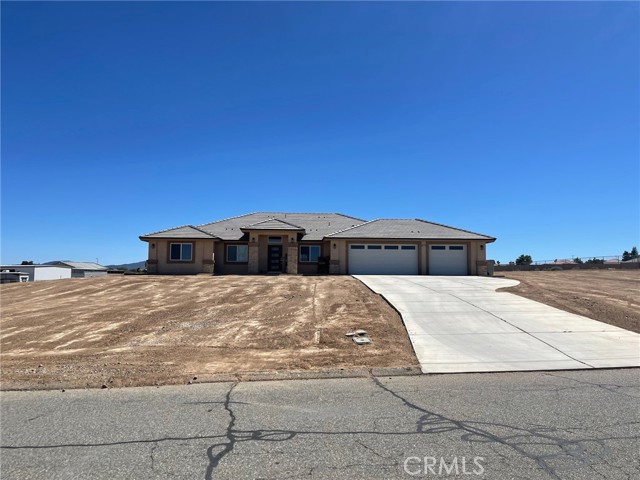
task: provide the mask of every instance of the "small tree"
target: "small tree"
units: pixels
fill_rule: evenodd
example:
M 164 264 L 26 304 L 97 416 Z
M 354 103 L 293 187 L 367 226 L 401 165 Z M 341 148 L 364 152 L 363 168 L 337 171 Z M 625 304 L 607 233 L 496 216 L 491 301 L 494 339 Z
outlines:
M 635 246 L 631 249 L 631 253 L 625 250 L 622 255 L 622 261 L 627 261 L 633 259 L 638 258 L 639 254 L 638 255 L 638 250 L 636 246 Z
M 532 257 L 529 255 L 522 254 L 515 260 L 516 265 L 530 265 L 532 262 Z
M 25 260 L 21 262 L 21 265 L 33 265 L 34 263 L 33 261 L 29 260 L 30 261 Z
M 577 257 L 573 259 L 573 262 L 577 264 L 583 264 L 584 262 L 578 257 Z

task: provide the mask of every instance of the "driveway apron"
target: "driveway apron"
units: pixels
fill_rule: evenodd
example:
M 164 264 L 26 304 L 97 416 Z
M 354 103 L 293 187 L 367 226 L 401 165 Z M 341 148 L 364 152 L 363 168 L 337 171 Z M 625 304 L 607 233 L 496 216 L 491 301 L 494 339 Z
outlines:
M 495 292 L 499 288 L 517 285 L 519 281 L 499 278 L 464 276 L 454 277 L 355 275 L 357 279 L 382 296 L 401 314 L 422 369 L 423 373 L 445 373 L 551 370 L 632 367 L 640 367 L 640 335 L 608 324 L 570 313 L 507 292 Z

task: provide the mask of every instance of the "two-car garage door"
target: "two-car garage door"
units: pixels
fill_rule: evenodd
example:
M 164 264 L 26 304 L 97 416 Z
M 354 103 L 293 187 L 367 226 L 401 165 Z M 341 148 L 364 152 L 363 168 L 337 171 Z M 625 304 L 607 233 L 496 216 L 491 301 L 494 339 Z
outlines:
M 373 275 L 417 275 L 419 271 L 418 249 L 416 245 L 350 244 L 348 255 L 348 266 L 350 274 Z M 467 260 L 467 245 L 428 245 L 429 253 L 428 270 L 430 275 L 468 275 Z
M 416 245 L 352 244 L 349 247 L 349 273 L 365 275 L 369 274 L 392 275 L 418 275 L 418 253 Z

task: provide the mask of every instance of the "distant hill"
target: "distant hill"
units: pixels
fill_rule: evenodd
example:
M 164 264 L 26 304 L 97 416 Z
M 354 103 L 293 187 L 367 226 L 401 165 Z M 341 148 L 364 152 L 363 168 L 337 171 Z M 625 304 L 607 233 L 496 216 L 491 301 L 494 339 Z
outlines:
M 116 265 L 107 265 L 107 268 L 115 270 L 135 270 L 139 268 L 144 270 L 145 265 L 145 261 L 140 261 L 142 262 L 137 262 L 133 263 Z

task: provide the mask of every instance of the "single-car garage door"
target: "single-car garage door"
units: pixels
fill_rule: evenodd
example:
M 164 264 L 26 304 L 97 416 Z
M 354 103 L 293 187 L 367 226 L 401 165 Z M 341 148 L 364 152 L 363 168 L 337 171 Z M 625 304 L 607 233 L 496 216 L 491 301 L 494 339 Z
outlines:
M 408 275 L 418 275 L 418 251 L 416 245 L 353 244 L 349 246 L 349 256 L 348 265 L 350 274 L 361 274 Z
M 429 245 L 429 275 L 468 275 L 467 264 L 467 249 L 465 245 Z

